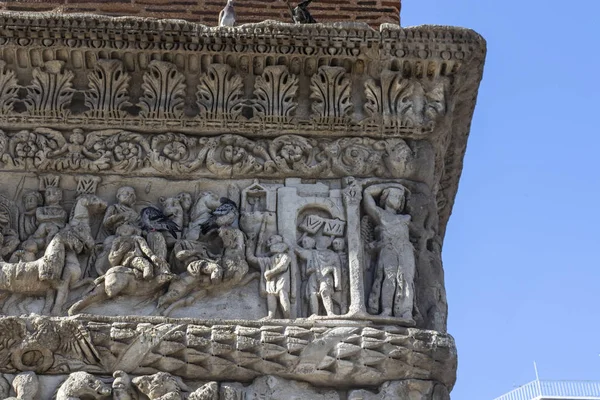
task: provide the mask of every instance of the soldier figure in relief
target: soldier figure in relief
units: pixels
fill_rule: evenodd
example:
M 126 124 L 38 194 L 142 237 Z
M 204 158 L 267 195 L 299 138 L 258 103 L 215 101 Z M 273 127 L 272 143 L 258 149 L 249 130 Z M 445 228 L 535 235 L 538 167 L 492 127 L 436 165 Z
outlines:
M 45 205 L 36 209 L 36 219 L 39 224 L 37 229 L 31 237 L 37 242 L 38 246 L 43 248 L 47 246 L 52 239 L 65 225 L 66 225 L 68 214 L 60 204 L 63 198 L 62 191 L 59 187 L 47 187 L 45 191 Z
M 133 207 L 136 201 L 136 197 L 135 190 L 131 187 L 125 186 L 119 188 L 116 195 L 117 200 L 117 204 L 114 204 L 108 207 L 103 220 L 103 225 L 111 235 L 115 234 L 118 227 L 124 224 L 128 224 L 135 225 L 138 218 L 138 212 Z
M 119 266 L 127 267 L 132 269 L 137 277 L 141 276 L 145 280 L 152 280 L 155 276 L 168 282 L 173 275 L 167 262 L 156 255 L 150 248 L 146 241 L 141 235 L 139 229 L 127 224 L 122 224 L 116 231 L 117 236 L 112 244 L 109 256 L 109 261 L 112 267 Z
M 98 256 L 95 265 L 95 270 L 99 276 L 104 275 L 110 266 L 108 258 L 119 227 L 126 224 L 136 226 L 139 214 L 133 207 L 136 201 L 136 196 L 135 191 L 132 187 L 126 186 L 118 188 L 116 196 L 118 202 L 108 207 L 103 219 L 102 225 L 110 235 L 105 238 L 103 245 L 103 250 Z
M 409 239 L 409 226 L 411 219 L 410 214 L 401 214 L 405 207 L 407 190 L 403 185 L 383 184 L 368 186 L 364 191 L 363 201 L 364 209 L 377 225 L 375 231 L 380 239 L 367 245 L 372 249 L 378 251 L 378 256 L 373 284 L 368 303 L 369 313 L 385 316 L 393 316 L 411 320 L 413 310 L 415 263 L 414 248 Z M 379 196 L 379 205 L 374 200 Z
M 305 272 L 307 280 L 307 293 L 311 315 L 319 315 L 319 297 L 327 315 L 334 315 L 333 306 L 333 298 L 334 291 L 340 289 L 340 276 L 339 259 L 338 255 L 327 249 L 327 246 L 320 242 L 317 247 L 317 241 L 309 235 L 302 239 L 302 247 L 296 247 L 294 252 L 302 259 L 306 261 L 306 268 Z M 328 240 L 327 238 L 319 238 L 319 241 Z
M 24 212 L 20 215 L 19 222 L 19 232 L 21 240 L 26 240 L 35 233 L 38 227 L 38 222 L 36 216 L 37 208 L 43 205 L 43 199 L 41 194 L 35 190 L 30 192 L 26 192 L 22 197 L 22 200 L 24 208 Z
M 284 318 L 290 318 L 290 293 L 291 281 L 290 274 L 291 258 L 288 253 L 289 248 L 280 235 L 273 235 L 267 241 L 267 245 L 271 256 L 257 256 L 255 253 L 258 248 L 262 247 L 262 243 L 254 244 L 254 238 L 249 239 L 249 246 L 247 247 L 246 258 L 249 263 L 260 267 L 262 274 L 263 283 L 261 284 L 267 297 L 268 319 L 275 318 L 278 302 Z

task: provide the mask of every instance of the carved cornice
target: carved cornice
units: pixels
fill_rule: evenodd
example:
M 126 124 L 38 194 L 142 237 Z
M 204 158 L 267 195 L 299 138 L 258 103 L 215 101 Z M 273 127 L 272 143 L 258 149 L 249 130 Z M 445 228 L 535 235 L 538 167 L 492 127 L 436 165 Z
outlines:
M 361 23 L 294 25 L 271 21 L 232 28 L 214 28 L 178 20 L 154 20 L 130 17 L 118 18 L 84 15 L 2 13 L 0 20 L 0 128 L 32 129 L 41 126 L 57 129 L 85 127 L 96 130 L 119 129 L 161 133 L 173 132 L 200 135 L 235 134 L 247 137 L 273 137 L 281 135 L 322 136 L 397 137 L 432 140 L 436 151 L 435 179 L 428 183 L 433 187 L 439 187 L 438 198 L 442 235 L 450 213 L 455 194 L 486 51 L 485 41 L 472 30 L 437 26 L 404 28 L 384 23 L 378 32 Z M 119 88 L 107 98 L 99 98 L 110 79 Z M 279 96 L 264 98 L 272 87 Z M 52 87 L 59 92 L 50 95 L 45 87 Z M 333 88 L 333 94 L 324 95 L 324 88 Z M 14 91 L 15 81 L 22 89 Z M 39 100 L 42 95 L 51 102 Z
M 136 374 L 150 374 L 165 370 L 183 378 L 248 382 L 260 375 L 270 374 L 320 385 L 354 387 L 380 384 L 387 380 L 406 379 L 435 380 L 451 388 L 455 382 L 456 350 L 453 338 L 446 334 L 424 330 L 385 326 L 366 327 L 336 322 L 293 323 L 270 321 L 205 321 L 184 319 L 140 318 L 97 317 L 54 318 L 36 317 L 0 317 L 0 330 L 7 345 L 0 349 L 0 357 L 8 361 L 0 366 L 0 372 L 13 373 L 28 369 L 26 354 L 36 350 L 43 359 L 35 365 L 38 373 L 57 374 L 82 370 L 98 374 L 110 374 L 118 370 Z M 46 334 L 43 338 L 35 333 L 42 329 Z M 60 344 L 56 343 L 58 333 L 62 334 Z

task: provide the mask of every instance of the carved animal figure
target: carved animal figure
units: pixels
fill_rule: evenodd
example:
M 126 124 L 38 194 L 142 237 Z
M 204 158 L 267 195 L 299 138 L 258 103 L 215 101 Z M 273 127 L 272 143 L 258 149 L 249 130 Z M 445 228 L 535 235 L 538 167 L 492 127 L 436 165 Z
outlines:
M 182 389 L 187 390 L 187 386 L 182 381 L 178 380 L 169 373 L 159 372 L 158 373 L 151 375 L 135 377 L 132 381 L 137 389 L 151 400 L 182 400 Z
M 74 315 L 92 304 L 104 301 L 119 295 L 131 295 L 143 297 L 153 297 L 166 284 L 174 277 L 170 274 L 164 274 L 156 276 L 152 279 L 148 280 L 138 279 L 131 268 L 121 266 L 117 266 L 109 269 L 105 275 L 94 280 L 95 287 L 82 299 L 73 304 L 68 311 L 69 315 Z
M 154 207 L 147 207 L 142 210 L 140 214 L 141 218 L 141 225 L 142 229 L 148 232 L 161 231 L 168 231 L 173 237 L 177 238 L 177 232 L 181 232 L 179 226 L 165 215 L 158 209 Z
M 291 7 L 288 0 L 286 0 L 289 9 L 293 20 L 295 24 L 301 24 L 316 23 L 316 20 L 312 16 L 308 10 L 308 7 L 313 0 L 307 0 L 300 3 L 294 8 Z
M 56 394 L 55 399 L 58 400 L 72 400 L 95 399 L 99 399 L 107 396 L 111 394 L 111 387 L 89 373 L 80 371 L 80 372 L 71 373 L 65 382 L 61 385 Z
M 223 10 L 219 14 L 218 21 L 219 19 L 219 26 L 223 26 L 234 27 L 236 20 L 236 16 L 234 8 L 234 0 L 227 0 L 227 4 Z
M 211 217 L 205 222 L 201 226 L 201 232 L 205 234 L 221 226 L 231 225 L 235 220 L 238 214 L 236 203 L 228 198 L 223 197 L 220 199 L 221 205 L 217 209 L 211 212 Z
M 77 199 L 69 224 L 54 236 L 47 247 L 43 256 L 35 261 L 14 263 L 0 262 L 0 301 L 4 300 L 11 292 L 28 296 L 37 296 L 46 295 L 46 300 L 41 314 L 60 314 L 67 297 L 69 289 L 76 288 L 88 284 L 89 280 L 81 280 L 81 268 L 76 255 L 83 251 L 92 248 L 94 243 L 89 222 L 91 213 L 97 213 L 105 210 L 107 206 L 106 202 L 94 195 L 85 195 Z

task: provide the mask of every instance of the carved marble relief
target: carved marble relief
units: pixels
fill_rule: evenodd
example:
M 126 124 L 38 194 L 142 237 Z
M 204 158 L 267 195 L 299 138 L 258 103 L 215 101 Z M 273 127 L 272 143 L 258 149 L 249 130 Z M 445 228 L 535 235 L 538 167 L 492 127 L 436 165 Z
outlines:
M 297 177 L 279 181 L 231 180 L 227 186 L 212 180 L 178 181 L 162 187 L 156 178 L 128 179 L 108 175 L 104 180 L 88 175 L 63 176 L 45 175 L 36 179 L 23 174 L 22 203 L 18 205 L 4 197 L 5 208 L 1 216 L 3 241 L 0 285 L 5 313 L 37 312 L 44 315 L 107 314 L 194 316 L 199 312 L 207 317 L 219 315 L 213 306 L 225 307 L 229 295 L 255 299 L 245 312 L 234 308 L 227 311 L 231 319 L 252 315 L 255 319 L 325 318 L 379 318 L 397 324 L 427 324 L 428 316 L 419 314 L 419 288 L 439 284 L 434 280 L 415 284 L 417 268 L 424 268 L 433 251 L 427 243 L 433 236 L 420 217 L 414 222 L 409 211 L 417 207 L 429 207 L 423 187 L 413 182 L 411 190 L 403 183 L 351 179 L 344 181 L 334 180 L 306 183 Z M 358 241 L 365 244 L 358 253 L 351 250 Z M 111 188 L 112 195 L 106 195 L 104 187 Z
M 274 139 L 250 139 L 238 135 L 228 134 L 212 137 L 203 137 L 174 133 L 151 135 L 118 129 L 87 131 L 78 128 L 66 132 L 48 128 L 40 127 L 34 129 L 12 132 L 0 131 L 0 170 L 27 170 L 86 173 L 140 173 L 146 175 L 167 175 L 175 174 L 191 177 L 283 177 L 291 175 L 308 178 L 318 175 L 324 178 L 349 176 L 429 179 L 433 174 L 434 165 L 430 157 L 433 150 L 429 144 L 394 138 L 377 140 L 368 138 L 321 139 L 307 138 L 295 135 L 284 135 Z
M 216 29 L 175 21 L 0 14 L 0 395 L 1 399 L 241 400 L 246 398 L 369 399 L 447 399 L 455 380 L 456 354 L 453 339 L 446 334 L 446 306 L 441 259 L 443 232 L 456 186 L 456 169 L 460 162 L 484 51 L 481 39 L 472 32 L 438 28 L 412 30 L 383 26 L 379 32 L 357 24 L 298 26 L 271 22 Z
M 50 123 L 72 123 L 83 119 L 95 125 L 106 125 L 107 120 L 122 124 L 157 126 L 170 126 L 182 126 L 182 120 L 191 127 L 217 127 L 226 121 L 245 121 L 241 127 L 258 121 L 260 127 L 267 123 L 278 123 L 273 127 L 299 128 L 298 122 L 304 121 L 308 130 L 320 126 L 327 130 L 348 129 L 351 125 L 356 129 L 377 131 L 376 124 L 382 122 L 386 126 L 426 132 L 432 132 L 436 121 L 445 116 L 448 79 L 443 77 L 429 78 L 405 77 L 399 72 L 383 71 L 377 82 L 371 78 L 366 81 L 363 88 L 353 84 L 346 68 L 339 66 L 322 66 L 310 73 L 309 96 L 299 97 L 300 72 L 292 73 L 288 65 L 272 65 L 260 68 L 252 86 L 253 96 L 247 97 L 247 81 L 239 71 L 224 63 L 210 63 L 199 77 L 199 85 L 190 88 L 186 75 L 172 62 L 154 60 L 149 62 L 142 76 L 141 93 L 138 104 L 139 112 L 132 108 L 131 76 L 122 60 L 98 58 L 87 75 L 87 88 L 74 88 L 75 73 L 66 66 L 64 61 L 52 60 L 33 70 L 24 98 L 20 97 L 15 73 L 0 57 L 0 92 L 1 116 L 22 117 L 24 122 L 33 121 L 30 117 L 38 117 Z M 352 100 L 355 96 L 366 97 L 364 108 L 368 116 L 364 121 Z M 73 104 L 73 95 L 78 91 L 83 92 L 85 111 Z M 299 105 L 303 108 L 310 103 L 310 112 L 295 115 Z M 190 104 L 185 92 L 195 93 L 196 104 Z M 18 112 L 14 106 L 23 103 L 24 112 Z M 190 113 L 196 107 L 200 110 L 194 117 Z

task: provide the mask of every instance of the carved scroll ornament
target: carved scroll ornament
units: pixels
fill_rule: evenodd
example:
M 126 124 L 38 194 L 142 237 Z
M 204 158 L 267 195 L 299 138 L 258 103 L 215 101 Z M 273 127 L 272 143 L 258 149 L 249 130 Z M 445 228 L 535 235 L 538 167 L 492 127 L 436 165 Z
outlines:
M 294 135 L 284 135 L 272 140 L 254 140 L 235 135 L 223 135 L 215 137 L 198 137 L 175 133 L 148 135 L 117 129 L 109 129 L 84 133 L 80 128 L 66 134 L 55 129 L 38 128 L 7 134 L 0 130 L 0 160 L 5 170 L 73 171 L 88 173 L 127 173 L 137 171 L 170 175 L 174 173 L 224 177 L 265 176 L 284 176 L 291 173 L 303 177 L 312 177 L 319 172 L 324 177 L 358 176 L 401 177 L 409 160 L 416 156 L 403 139 L 388 139 L 378 140 L 367 138 L 321 139 L 317 140 Z

